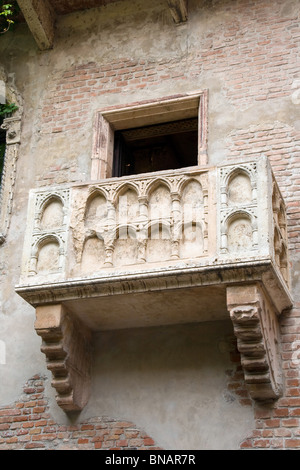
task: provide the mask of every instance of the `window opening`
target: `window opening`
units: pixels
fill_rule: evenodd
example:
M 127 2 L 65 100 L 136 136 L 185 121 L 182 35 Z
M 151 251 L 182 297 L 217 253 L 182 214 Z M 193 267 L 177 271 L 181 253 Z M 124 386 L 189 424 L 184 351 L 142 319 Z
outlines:
M 166 123 L 115 131 L 114 140 L 113 175 L 115 177 L 158 171 L 176 169 L 198 165 L 198 118 L 191 118 Z

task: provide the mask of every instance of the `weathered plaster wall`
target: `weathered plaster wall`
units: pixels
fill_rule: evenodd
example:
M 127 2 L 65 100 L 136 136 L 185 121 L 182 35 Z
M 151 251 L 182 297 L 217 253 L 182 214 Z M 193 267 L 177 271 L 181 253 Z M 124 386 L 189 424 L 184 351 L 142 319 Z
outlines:
M 232 330 L 229 322 L 218 322 L 214 324 L 209 322 L 196 325 L 180 326 L 118 331 L 99 334 L 97 339 L 95 368 L 99 371 L 93 383 L 91 404 L 84 413 L 88 416 L 97 413 L 129 417 L 141 428 L 146 430 L 162 448 L 169 449 L 238 449 L 241 441 L 241 436 L 245 436 L 253 425 L 253 417 L 249 406 L 243 406 L 243 399 L 248 397 L 244 389 L 242 394 L 236 385 L 240 385 L 240 377 L 231 355 L 235 350 L 232 344 Z M 229 431 L 224 437 L 224 427 Z
M 299 268 L 299 182 L 299 97 L 299 4 L 297 0 L 266 0 L 254 3 L 247 0 L 189 0 L 189 23 L 175 27 L 164 1 L 125 0 L 105 7 L 60 18 L 57 24 L 54 50 L 39 52 L 26 26 L 21 24 L 16 33 L 0 37 L 1 64 L 24 98 L 23 126 L 11 225 L 6 243 L 0 247 L 0 339 L 6 343 L 6 364 L 0 364 L 0 406 L 16 401 L 26 381 L 36 373 L 46 374 L 44 356 L 39 352 L 40 340 L 34 332 L 34 310 L 14 293 L 14 286 L 18 284 L 29 188 L 71 181 L 89 180 L 95 111 L 105 107 L 136 102 L 205 89 L 209 90 L 209 129 L 208 146 L 209 162 L 213 164 L 238 155 L 246 156 L 263 153 L 271 159 L 289 208 L 289 222 L 292 253 L 293 294 L 296 302 L 300 302 L 297 275 Z M 212 324 L 144 331 L 138 330 L 99 334 L 95 342 L 95 360 L 91 401 L 80 419 L 103 414 L 133 421 L 151 435 L 161 447 L 178 448 L 236 448 L 254 429 L 252 405 L 242 406 L 236 396 L 229 394 L 226 371 L 232 368 L 225 338 L 233 332 L 230 322 L 212 328 Z M 66 422 L 66 418 L 55 404 L 53 388 L 48 387 L 47 394 L 51 401 L 51 411 L 58 422 Z M 283 335 L 290 324 L 296 334 L 296 314 L 284 320 Z M 284 344 L 285 353 L 291 349 L 287 338 Z M 229 432 L 224 437 L 224 426 Z

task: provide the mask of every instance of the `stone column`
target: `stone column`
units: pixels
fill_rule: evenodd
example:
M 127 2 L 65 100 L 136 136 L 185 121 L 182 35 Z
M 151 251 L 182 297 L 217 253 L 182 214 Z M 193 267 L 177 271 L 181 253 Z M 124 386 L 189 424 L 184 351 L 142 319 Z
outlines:
M 1 127 L 6 131 L 6 148 L 4 166 L 2 176 L 2 183 L 0 189 L 0 246 L 5 240 L 9 229 L 13 202 L 17 163 L 19 152 L 21 129 L 21 117 L 11 117 L 5 119 Z

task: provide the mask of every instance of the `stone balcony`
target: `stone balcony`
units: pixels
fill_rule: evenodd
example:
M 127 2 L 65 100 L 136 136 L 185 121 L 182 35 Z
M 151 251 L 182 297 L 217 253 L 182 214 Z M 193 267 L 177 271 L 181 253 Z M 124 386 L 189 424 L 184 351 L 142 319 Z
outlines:
M 53 384 L 58 393 L 58 403 L 66 410 L 81 409 L 87 401 L 91 335 L 93 331 L 231 319 L 241 355 L 246 380 L 251 396 L 258 400 L 274 399 L 281 395 L 281 370 L 279 358 L 278 316 L 292 305 L 289 289 L 289 277 L 285 205 L 267 159 L 260 157 L 249 161 L 241 161 L 213 167 L 195 167 L 109 179 L 94 182 L 32 190 L 30 194 L 21 278 L 16 290 L 28 302 L 36 308 L 36 331 L 43 339 L 42 349 L 47 357 L 47 365 L 54 375 Z

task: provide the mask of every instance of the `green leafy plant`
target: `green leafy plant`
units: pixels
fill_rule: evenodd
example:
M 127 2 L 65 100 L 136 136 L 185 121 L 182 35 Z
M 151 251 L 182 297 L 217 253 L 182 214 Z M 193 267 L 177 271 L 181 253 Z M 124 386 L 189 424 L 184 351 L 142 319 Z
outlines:
M 5 104 L 0 104 L 0 117 L 3 116 L 12 114 L 12 113 L 18 109 L 18 107 L 13 103 L 7 103 Z
M 11 3 L 7 3 L 7 0 L 0 0 L 0 34 L 4 34 L 4 33 L 8 32 L 12 25 L 14 25 L 16 21 L 17 16 L 20 10 L 19 9 L 17 2 L 15 0 L 11 0 Z
M 6 148 L 6 140 L 5 131 L 0 128 L 0 189 L 1 187 L 1 183 L 3 171 L 4 163 Z M 0 127 L 2 123 L 3 122 L 3 118 L 0 117 Z
M 3 169 L 4 161 L 6 146 L 5 142 L 1 142 L 3 143 L 0 143 L 0 186 L 1 184 L 1 180 Z

